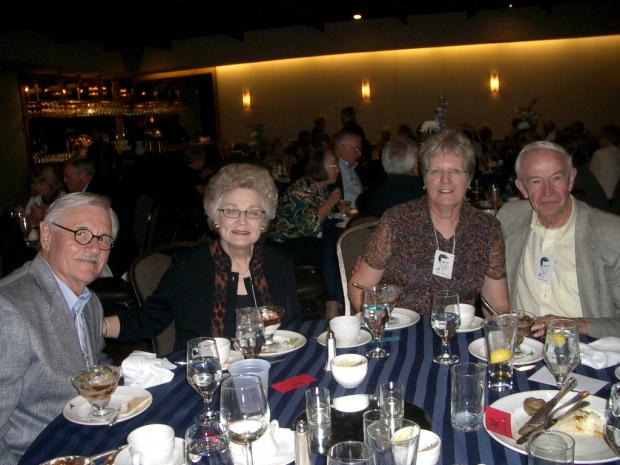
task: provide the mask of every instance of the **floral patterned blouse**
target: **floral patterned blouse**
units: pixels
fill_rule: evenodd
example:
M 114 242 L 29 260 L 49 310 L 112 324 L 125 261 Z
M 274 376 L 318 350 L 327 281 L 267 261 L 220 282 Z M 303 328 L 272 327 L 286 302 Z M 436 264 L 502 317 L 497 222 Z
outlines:
M 432 295 L 434 291 L 445 289 L 456 290 L 459 294 L 460 302 L 473 303 L 482 286 L 485 276 L 494 279 L 503 279 L 506 275 L 503 237 L 498 220 L 493 216 L 478 210 L 466 203 L 462 205 L 458 224 L 456 230 L 455 257 L 451 280 L 433 274 L 433 264 L 437 246 L 426 195 L 422 198 L 398 205 L 388 210 L 382 217 L 376 230 L 366 244 L 362 257 L 367 264 L 376 269 L 384 270 L 383 282 L 397 284 L 404 290 L 397 305 L 412 309 L 422 314 L 430 314 Z M 442 251 L 452 252 L 453 238 L 446 239 L 437 231 L 437 240 Z
M 327 191 L 319 187 L 318 183 L 310 177 L 303 177 L 293 183 L 287 190 L 282 197 L 280 201 L 275 222 L 277 234 L 280 238 L 287 239 L 305 237 L 318 237 L 321 232 L 321 222 L 319 218 L 319 209 L 325 201 L 327 197 Z

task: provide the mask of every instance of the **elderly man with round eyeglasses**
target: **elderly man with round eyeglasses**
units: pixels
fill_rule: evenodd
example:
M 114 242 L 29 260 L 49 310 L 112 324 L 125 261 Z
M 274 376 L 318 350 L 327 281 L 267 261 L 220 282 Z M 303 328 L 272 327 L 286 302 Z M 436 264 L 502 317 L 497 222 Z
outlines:
M 106 198 L 91 193 L 73 193 L 56 200 L 50 207 L 40 227 L 40 252 L 35 258 L 0 281 L 0 339 L 2 343 L 0 354 L 0 399 L 0 464 L 16 463 L 29 445 L 45 426 L 62 411 L 65 404 L 76 395 L 70 378 L 79 371 L 107 360 L 102 352 L 104 340 L 101 334 L 103 313 L 100 300 L 86 287 L 100 275 L 106 264 L 118 230 L 118 221 Z

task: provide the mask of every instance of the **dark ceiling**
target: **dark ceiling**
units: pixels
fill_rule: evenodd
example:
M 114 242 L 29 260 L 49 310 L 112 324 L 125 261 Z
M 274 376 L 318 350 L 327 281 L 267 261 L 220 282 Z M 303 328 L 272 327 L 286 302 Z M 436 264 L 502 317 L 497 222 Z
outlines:
M 393 17 L 406 24 L 408 16 L 448 12 L 461 12 L 471 19 L 482 10 L 509 8 L 509 2 L 515 8 L 535 6 L 552 15 L 555 6 L 560 3 L 574 3 L 569 1 L 559 1 L 507 0 L 503 1 L 477 0 L 462 1 L 422 0 L 378 0 L 372 1 L 332 0 L 298 1 L 270 0 L 248 1 L 220 0 L 153 2 L 147 6 L 128 0 L 110 0 L 102 2 L 49 2 L 39 5 L 23 2 L 22 13 L 6 14 L 0 22 L 4 28 L 26 28 L 51 34 L 57 43 L 67 43 L 80 41 L 94 41 L 102 44 L 108 51 L 139 51 L 145 46 L 169 48 L 173 40 L 218 35 L 226 35 L 242 41 L 246 32 L 258 30 L 291 26 L 303 26 L 322 31 L 328 23 L 351 20 L 354 13 L 361 13 L 364 19 Z

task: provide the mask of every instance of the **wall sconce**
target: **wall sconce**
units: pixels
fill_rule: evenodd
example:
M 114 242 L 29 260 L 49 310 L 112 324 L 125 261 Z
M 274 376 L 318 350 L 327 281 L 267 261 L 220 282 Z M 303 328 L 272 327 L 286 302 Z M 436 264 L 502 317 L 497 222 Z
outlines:
M 251 111 L 251 94 L 250 90 L 243 90 L 242 97 L 242 105 L 243 111 Z
M 362 100 L 367 101 L 371 100 L 371 93 L 370 84 L 369 80 L 365 79 L 362 82 L 361 92 Z
M 490 75 L 489 87 L 492 95 L 499 95 L 500 85 L 499 77 L 498 73 L 494 72 Z

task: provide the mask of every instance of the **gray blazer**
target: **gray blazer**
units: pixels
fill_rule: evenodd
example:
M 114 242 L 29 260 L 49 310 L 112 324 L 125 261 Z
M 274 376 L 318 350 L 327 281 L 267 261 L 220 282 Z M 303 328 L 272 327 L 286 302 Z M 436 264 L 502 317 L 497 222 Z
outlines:
M 86 367 L 80 348 L 77 332 L 63 295 L 46 262 L 40 255 L 0 281 L 0 465 L 15 465 L 28 446 L 49 422 L 62 412 L 65 403 L 78 394 L 71 384 L 70 377 Z M 101 360 L 103 344 L 101 333 L 102 307 L 94 293 L 84 310 L 85 319 L 95 360 Z
M 597 338 L 607 336 L 620 336 L 620 216 L 604 212 L 593 208 L 573 197 L 572 201 L 576 216 L 575 235 L 575 248 L 578 288 L 583 314 L 590 327 L 590 335 Z M 508 285 L 513 306 L 515 302 L 517 278 L 526 244 L 531 228 L 532 208 L 528 200 L 506 203 L 498 213 L 497 217 L 500 221 L 505 242 Z

